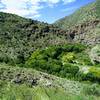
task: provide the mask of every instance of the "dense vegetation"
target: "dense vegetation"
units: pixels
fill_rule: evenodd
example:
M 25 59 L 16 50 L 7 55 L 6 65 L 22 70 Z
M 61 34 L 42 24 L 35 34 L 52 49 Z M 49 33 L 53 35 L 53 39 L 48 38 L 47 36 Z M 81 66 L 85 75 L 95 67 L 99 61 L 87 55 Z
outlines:
M 60 28 L 56 27 L 55 25 L 50 25 L 46 23 L 40 22 L 35 20 L 27 19 L 20 17 L 16 15 L 4 13 L 0 12 L 0 62 L 5 61 L 3 62 L 9 63 L 7 62 L 15 64 L 24 63 L 24 61 L 26 61 L 34 50 L 44 48 L 49 46 L 53 46 L 66 44 L 69 42 L 75 42 L 80 43 L 87 44 L 90 46 L 99 43 L 100 39 L 100 34 L 99 36 L 100 30 L 100 23 L 99 19 L 97 20 L 98 17 L 97 16 L 95 20 L 95 13 L 99 15 L 99 1 L 95 2 L 97 3 L 94 3 L 82 8 L 79 10 L 74 14 L 68 17 L 67 23 L 66 21 L 63 21 L 67 24 L 69 23 L 69 25 L 74 26 L 72 25 L 78 24 L 77 26 L 71 28 L 67 28 L 68 25 L 66 25 L 63 23 L 62 22 L 61 26 L 65 25 L 67 31 L 60 29 L 61 27 L 58 25 L 60 27 Z M 84 22 L 87 24 L 79 24 L 78 23 L 79 21 L 81 23 Z M 86 17 L 86 22 L 82 20 Z M 91 9 L 95 8 L 96 6 L 96 11 Z M 91 22 L 87 22 L 88 18 Z M 79 18 L 77 17 L 78 15 L 79 17 Z M 91 15 L 90 13 L 91 11 Z M 70 22 L 68 22 L 69 20 Z M 77 18 L 79 19 L 76 19 Z
M 63 100 L 100 100 L 100 0 L 96 0 L 94 3 L 90 4 L 85 7 L 83 7 L 70 16 L 64 18 L 52 25 L 46 24 L 48 23 L 40 22 L 35 20 L 27 19 L 12 14 L 0 12 L 0 100 L 61 100 L 63 97 Z
M 85 91 L 81 91 L 83 92 L 78 95 L 72 94 L 70 94 L 58 88 L 53 88 L 55 87 L 51 88 L 43 87 L 38 87 L 30 88 L 25 85 L 22 85 L 18 86 L 20 85 L 10 84 L 8 82 L 9 86 L 6 84 L 8 83 L 4 84 L 4 82 L 3 82 L 1 83 L 0 84 L 2 85 L 4 85 L 0 87 L 0 91 L 3 91 L 1 92 L 0 92 L 0 96 L 1 100 L 46 100 L 44 99 L 49 100 L 99 100 L 100 98 L 98 95 L 99 94 L 100 96 L 100 90 L 99 92 L 100 87 L 98 90 L 98 86 L 90 86 L 89 89 L 87 85 L 87 87 L 84 88 L 86 88 Z M 94 89 L 93 90 L 93 91 L 90 90 Z
M 93 64 L 90 57 L 89 56 L 85 51 L 86 47 L 84 45 L 78 44 L 66 44 L 68 45 L 61 46 L 57 46 L 47 47 L 46 49 L 40 50 L 39 49 L 34 52 L 33 53 L 26 63 L 26 67 L 29 67 L 34 68 L 38 70 L 46 72 L 52 74 L 62 77 L 73 79 L 74 78 L 76 80 L 84 80 L 84 81 L 88 80 L 94 82 L 100 82 L 100 68 L 94 68 L 96 67 L 92 68 L 93 67 L 89 68 L 89 66 L 93 66 Z M 83 66 L 87 66 L 86 69 L 87 70 L 89 71 L 85 73 L 84 75 L 85 71 L 84 69 L 81 69 L 85 67 Z M 81 71 L 83 70 L 83 72 Z
M 61 74 L 65 77 L 68 71 L 69 74 L 73 72 L 73 77 L 76 74 L 79 69 L 77 68 L 79 67 L 70 64 L 68 64 L 72 62 L 73 63 L 74 56 L 75 56 L 73 52 L 78 52 L 82 50 L 84 48 L 80 46 L 80 47 L 77 45 L 67 45 L 63 47 L 61 46 L 53 47 L 49 47 L 43 50 L 38 50 L 34 52 L 33 53 L 32 55 L 26 63 L 27 66 L 42 70 L 44 70 L 50 73 L 58 75 Z
M 4 13 L 0 12 L 0 58 L 1 56 L 0 60 L 4 60 L 6 62 L 13 61 L 13 63 L 18 63 L 22 62 L 27 59 L 34 50 L 38 48 L 43 48 L 48 46 L 55 45 L 66 44 L 67 42 L 67 36 L 64 31 L 58 28 L 53 25 L 49 25 L 49 24 L 33 20 L 29 19 L 27 19 L 20 17 L 16 15 Z M 22 59 L 22 60 L 20 59 L 21 57 Z
M 0 100 L 46 100 L 82 100 L 99 100 L 100 98 L 100 86 L 98 84 L 94 84 L 88 83 L 90 84 L 84 83 L 86 84 L 75 81 L 71 81 L 66 79 L 59 78 L 51 75 L 49 75 L 45 73 L 39 72 L 35 70 L 10 66 L 3 64 L 1 65 L 0 66 Z M 33 82 L 35 83 L 33 84 L 31 80 L 37 80 Z M 18 81 L 19 80 L 21 81 Z

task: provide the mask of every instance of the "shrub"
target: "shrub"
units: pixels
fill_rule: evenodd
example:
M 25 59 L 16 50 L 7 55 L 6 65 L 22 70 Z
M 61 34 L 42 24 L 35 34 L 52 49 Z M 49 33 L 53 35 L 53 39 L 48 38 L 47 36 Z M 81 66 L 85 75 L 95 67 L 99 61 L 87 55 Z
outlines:
M 79 53 L 78 52 L 75 56 L 75 60 L 78 62 L 75 62 L 81 65 L 92 65 L 91 58 L 90 60 L 89 55 L 83 52 Z
M 85 46 L 81 44 L 68 44 L 62 47 L 65 52 L 73 52 L 73 51 L 77 53 L 81 52 L 86 49 L 86 46 Z
M 75 79 L 77 72 L 78 74 L 79 68 L 80 67 L 73 65 L 77 63 L 74 61 L 82 61 L 86 64 L 91 62 L 88 61 L 91 61 L 86 59 L 88 59 L 88 55 L 87 54 L 82 52 L 82 50 L 86 49 L 83 47 L 86 47 L 80 44 L 66 44 L 68 45 L 60 46 L 54 46 L 44 48 L 46 49 L 39 50 L 39 49 L 33 52 L 33 53 L 26 63 L 25 65 L 28 67 L 34 68 L 38 70 L 44 71 L 48 73 L 56 75 L 62 77 L 66 77 L 70 78 L 74 77 Z M 80 54 L 79 52 L 80 50 Z M 82 56 L 79 56 L 80 55 Z
M 83 88 L 85 89 L 83 90 L 86 95 L 91 95 L 100 96 L 100 86 L 97 84 L 92 84 L 94 85 L 90 85 Z
M 78 72 L 79 71 L 79 67 L 71 64 L 66 63 L 68 64 L 63 65 L 62 70 L 63 68 L 64 73 L 68 74 L 69 72 L 71 76 L 75 76 Z
M 91 49 L 90 56 L 91 60 L 93 63 L 94 64 L 99 64 L 100 62 L 100 45 L 97 45 Z
M 69 62 L 69 63 L 73 63 L 73 61 L 75 58 L 75 54 L 72 52 L 70 52 L 68 53 L 64 55 L 63 55 L 62 59 L 62 63 L 65 64 Z
M 90 71 L 86 74 L 83 74 L 82 76 L 82 80 L 84 80 L 84 81 L 88 80 L 92 82 L 99 82 L 100 84 L 100 68 L 92 67 L 88 70 Z
M 92 67 L 91 67 L 89 71 L 90 74 L 92 74 L 94 80 L 92 81 L 96 81 L 100 82 L 100 68 Z
M 100 64 L 95 64 L 95 67 L 99 67 L 100 69 Z

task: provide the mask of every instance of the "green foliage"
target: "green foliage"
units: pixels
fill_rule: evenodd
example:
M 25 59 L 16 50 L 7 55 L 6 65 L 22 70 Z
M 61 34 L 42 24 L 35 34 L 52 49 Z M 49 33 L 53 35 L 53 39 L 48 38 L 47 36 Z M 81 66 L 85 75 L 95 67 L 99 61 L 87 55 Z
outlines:
M 60 46 L 54 46 L 48 47 L 42 50 L 37 50 L 34 52 L 33 53 L 26 63 L 27 68 L 28 67 L 35 68 L 35 69 L 44 71 L 48 73 L 56 75 L 62 77 L 66 77 L 70 78 L 75 77 L 75 76 L 78 72 L 79 71 L 79 67 L 77 65 L 73 65 L 76 64 L 75 59 L 79 59 L 75 57 L 77 56 L 75 55 L 77 55 L 79 51 L 81 52 L 85 50 L 85 46 L 84 45 L 76 44 L 66 44 L 68 45 Z
M 92 65 L 91 59 L 90 59 L 89 55 L 83 52 L 79 53 L 74 57 L 76 58 L 75 62 L 80 65 Z
M 46 100 L 61 100 L 63 97 L 63 100 L 99 100 L 100 98 L 100 85 L 97 85 L 92 83 L 92 85 L 87 83 L 84 84 L 84 83 L 72 80 L 73 81 L 69 80 L 62 78 L 61 78 L 41 72 L 32 69 L 22 68 L 18 67 L 10 66 L 3 64 L 1 65 L 0 63 L 0 100 Z M 12 81 L 18 76 L 19 77 L 22 82 L 23 83 L 16 83 Z M 31 83 L 30 79 L 37 79 L 37 85 L 30 85 Z M 64 67 L 67 67 L 68 74 L 66 75 L 68 76 L 70 70 L 68 71 L 69 68 L 71 68 L 73 69 L 75 66 L 72 67 L 70 64 L 68 64 Z M 50 82 L 51 83 L 50 86 L 46 84 Z
M 12 83 L 6 82 L 1 82 L 0 80 L 0 100 L 63 100 L 61 99 L 66 100 L 99 100 L 100 98 L 100 88 L 99 86 L 94 84 L 95 85 L 90 86 L 86 86 L 84 87 L 84 91 L 81 91 L 81 93 L 76 95 L 75 93 L 71 94 L 67 92 L 62 89 L 54 87 L 45 87 L 45 86 L 43 87 L 37 86 L 33 88 L 27 87 L 25 84 L 21 85 L 17 85 Z M 69 88 L 70 90 L 70 87 Z
M 66 32 L 64 31 L 60 32 L 61 29 L 58 28 L 53 25 L 50 25 L 46 23 L 40 22 L 35 20 L 27 19 L 20 17 L 16 15 L 0 12 L 0 55 L 4 55 L 3 56 L 7 55 L 8 59 L 13 59 L 10 61 L 14 61 L 15 64 L 21 64 L 25 62 L 30 56 L 33 51 L 39 48 L 39 49 L 54 45 L 54 46 L 62 44 L 66 44 L 67 42 L 67 40 L 64 34 Z M 4 61 L 1 57 L 0 59 L 2 59 L 2 62 L 5 62 L 6 57 L 5 56 Z M 14 62 L 9 62 L 12 63 Z
M 72 78 L 70 77 L 75 77 L 75 76 L 78 72 L 79 71 L 79 67 L 74 65 L 72 65 L 68 63 L 66 63 L 62 68 L 62 70 L 60 72 L 62 77 L 66 77 L 70 78 L 68 77 Z
M 100 64 L 95 64 L 95 67 L 100 67 Z
M 100 86 L 98 84 L 94 84 L 87 87 L 84 87 L 84 90 L 83 90 L 86 95 L 93 95 L 100 96 Z
M 87 75 L 91 81 L 96 81 L 100 82 L 100 68 L 92 67 L 91 67 L 88 74 Z
M 67 44 L 69 38 L 68 34 L 64 34 L 67 32 L 58 28 L 53 25 L 49 25 L 49 24 L 33 20 L 20 17 L 16 15 L 8 14 L 0 12 L 0 63 L 4 62 L 7 64 L 14 65 L 18 64 L 17 65 L 24 68 L 20 69 L 16 67 L 12 68 L 7 68 L 3 66 L 0 70 L 0 100 L 55 100 L 61 100 L 63 97 L 63 100 L 95 100 L 99 100 L 100 92 L 100 86 L 98 85 L 94 85 L 89 87 L 88 84 L 84 89 L 84 93 L 83 93 L 79 95 L 72 95 L 74 92 L 74 94 L 80 92 L 80 90 L 79 83 L 77 83 L 73 81 L 74 86 L 68 81 L 64 81 L 59 78 L 55 78 L 51 76 L 45 76 L 46 75 L 41 73 L 38 76 L 38 72 L 26 69 L 23 67 L 32 68 L 52 74 L 58 76 L 71 79 L 82 81 L 87 81 L 96 82 L 100 83 L 100 68 L 99 61 L 100 51 L 99 47 L 94 48 L 92 54 L 96 54 L 97 55 L 93 55 L 93 59 L 89 56 L 85 50 L 86 50 L 86 46 L 85 46 L 81 44 Z M 99 0 L 96 1 L 98 2 L 93 3 L 82 8 L 75 13 L 70 16 L 63 19 L 57 22 L 56 24 L 63 29 L 67 30 L 77 24 L 78 25 L 74 31 L 73 30 L 73 29 L 68 32 L 72 34 L 73 38 L 76 32 L 77 34 L 76 30 L 82 29 L 79 33 L 84 33 L 79 36 L 84 35 L 83 37 L 85 38 L 84 31 L 86 35 L 90 30 L 92 34 L 93 35 L 89 34 L 85 36 L 87 41 L 83 42 L 87 42 L 90 37 L 95 37 L 99 37 L 99 24 L 96 26 L 99 22 L 100 14 L 100 6 Z M 40 85 L 32 88 L 31 89 L 29 84 L 33 84 L 32 83 L 27 81 L 31 79 L 36 76 L 37 78 L 35 79 L 39 79 L 39 78 L 44 75 L 37 83 Z M 12 81 L 14 80 L 18 81 L 18 79 L 14 78 L 18 75 L 19 76 L 19 80 L 23 82 L 20 85 L 12 83 L 6 82 L 4 82 L 4 80 L 8 81 Z M 54 84 L 49 87 L 50 88 L 46 87 L 45 86 L 42 82 L 43 80 L 45 84 L 45 81 L 50 82 L 47 80 L 49 80 Z M 86 66 L 88 70 L 87 69 L 88 73 L 80 72 L 81 67 L 83 67 Z M 71 94 L 69 94 L 64 91 L 75 91 Z M 93 64 L 92 63 L 93 61 L 95 67 L 88 67 Z M 97 27 L 93 30 L 91 29 L 95 27 Z M 44 87 L 40 87 L 43 84 Z M 84 96 L 87 94 L 88 97 Z M 80 39 L 80 43 L 81 41 L 83 39 Z M 59 89 L 56 87 L 58 85 Z M 94 96 L 98 96 L 99 97 L 94 97 Z M 91 20 L 93 20 L 93 24 L 92 22 Z M 88 28 L 88 24 L 90 25 Z M 98 34 L 98 35 L 94 36 L 96 34 Z M 37 72 L 34 74 L 32 73 Z M 88 22 L 90 23 L 85 23 Z M 62 87 L 61 89 L 59 88 Z
M 100 68 L 92 67 L 91 67 L 89 71 L 91 73 L 95 75 L 93 76 L 95 76 L 99 78 L 100 78 Z
M 82 44 L 74 43 L 76 44 L 69 44 L 62 46 L 63 51 L 68 52 L 73 52 L 78 53 L 86 49 L 86 46 Z
M 22 85 L 18 86 L 15 84 L 8 83 L 8 87 L 7 84 L 7 82 L 5 86 L 6 87 L 2 87 L 0 88 L 1 91 L 1 88 L 3 89 L 2 92 L 4 93 L 0 93 L 0 99 L 3 100 L 42 100 L 46 99 L 47 100 L 51 100 L 49 99 L 53 100 L 54 97 L 55 99 L 60 100 L 63 96 L 64 100 L 66 100 L 66 95 L 67 95 L 65 91 L 64 93 L 64 90 L 53 88 L 42 87 L 38 87 L 30 88 L 25 85 Z
M 63 65 L 69 62 L 69 63 L 73 63 L 74 57 L 75 59 L 75 54 L 72 52 L 65 54 L 62 56 L 62 61 Z
M 96 10 L 97 8 L 96 13 L 97 13 L 97 17 L 100 18 L 100 0 L 96 0 Z
M 91 49 L 90 55 L 91 61 L 95 64 L 100 64 L 100 45 L 99 44 L 95 46 Z
M 78 73 L 78 79 L 84 81 L 88 81 L 100 83 L 100 68 L 98 67 L 91 67 L 89 68 L 87 73 Z

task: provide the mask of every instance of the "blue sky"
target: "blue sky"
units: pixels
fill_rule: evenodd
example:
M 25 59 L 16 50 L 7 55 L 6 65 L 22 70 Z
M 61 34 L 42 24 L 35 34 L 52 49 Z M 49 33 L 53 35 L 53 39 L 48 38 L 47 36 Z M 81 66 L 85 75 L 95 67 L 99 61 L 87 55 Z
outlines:
M 40 21 L 49 22 L 47 23 L 52 23 L 59 19 L 69 15 L 71 14 L 81 7 L 87 4 L 96 1 L 94 0 L 0 0 L 0 11 L 4 12 L 11 13 L 19 15 L 23 17 L 29 18 L 36 19 Z

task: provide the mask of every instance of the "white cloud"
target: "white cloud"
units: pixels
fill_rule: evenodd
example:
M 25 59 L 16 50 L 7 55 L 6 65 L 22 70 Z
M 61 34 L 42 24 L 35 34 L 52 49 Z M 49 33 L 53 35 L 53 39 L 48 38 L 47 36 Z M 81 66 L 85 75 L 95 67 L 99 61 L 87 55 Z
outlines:
M 69 3 L 77 1 L 75 0 L 63 0 L 64 4 L 68 4 Z
M 6 4 L 6 8 L 5 9 L 1 9 L 0 11 L 6 12 L 9 13 L 17 14 L 21 16 L 25 16 L 29 14 L 33 14 L 31 15 L 35 16 L 39 14 L 38 11 L 38 10 L 43 8 L 42 7 L 39 3 L 40 2 L 37 2 L 41 0 L 1 0 L 1 1 L 5 6 Z M 30 7 L 28 6 L 31 5 Z M 28 4 L 30 5 L 27 5 Z
M 44 8 L 44 6 L 40 4 L 43 2 L 45 3 L 49 6 L 53 6 L 62 1 L 62 2 L 66 3 L 70 3 L 76 1 L 74 0 L 0 0 L 0 4 L 2 4 L 6 6 L 4 9 L 0 9 L 0 11 L 3 11 L 4 12 L 16 14 L 22 16 L 26 16 L 30 15 L 34 17 L 32 18 L 36 17 L 40 17 L 40 15 L 39 10 Z

